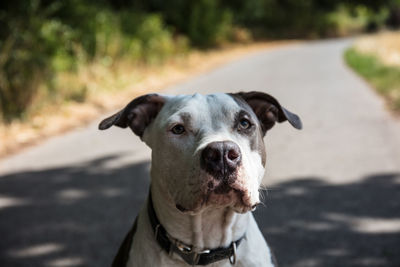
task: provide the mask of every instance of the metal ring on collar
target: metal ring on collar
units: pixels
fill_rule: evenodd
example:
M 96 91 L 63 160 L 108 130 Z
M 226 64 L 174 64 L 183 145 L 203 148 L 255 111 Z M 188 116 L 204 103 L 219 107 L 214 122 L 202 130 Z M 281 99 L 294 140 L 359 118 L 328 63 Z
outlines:
M 229 260 L 232 265 L 235 265 L 236 261 L 236 242 L 233 242 L 232 245 L 233 250 L 233 254 L 229 257 Z
M 174 241 L 175 245 L 178 249 L 179 250 L 184 253 L 192 253 L 192 246 L 189 246 L 182 243 L 176 240 Z

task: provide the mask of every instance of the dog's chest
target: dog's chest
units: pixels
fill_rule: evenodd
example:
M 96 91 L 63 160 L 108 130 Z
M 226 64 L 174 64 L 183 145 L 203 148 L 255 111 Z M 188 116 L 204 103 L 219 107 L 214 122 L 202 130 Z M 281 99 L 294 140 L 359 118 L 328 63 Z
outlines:
M 169 255 L 161 249 L 154 239 L 154 235 L 147 217 L 143 212 L 139 215 L 137 231 L 134 236 L 128 261 L 126 267 L 150 267 L 154 266 L 177 267 L 188 267 L 189 265 L 182 261 L 182 259 L 176 254 Z M 247 227 L 246 239 L 242 242 L 237 250 L 236 260 L 236 264 L 232 265 L 228 259 L 219 261 L 206 266 L 209 267 L 229 267 L 233 266 L 238 267 L 273 267 L 270 250 L 257 226 L 253 216 L 251 216 Z

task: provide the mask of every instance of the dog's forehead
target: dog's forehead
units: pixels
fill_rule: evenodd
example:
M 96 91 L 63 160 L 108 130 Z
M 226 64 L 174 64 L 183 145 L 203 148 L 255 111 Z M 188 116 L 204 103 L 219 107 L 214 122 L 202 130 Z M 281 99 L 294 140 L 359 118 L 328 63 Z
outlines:
M 212 115 L 214 117 L 228 117 L 232 116 L 240 110 L 241 108 L 235 99 L 229 95 L 221 93 L 216 94 L 202 95 L 201 94 L 187 95 L 180 95 L 168 98 L 165 107 L 164 111 L 166 116 L 171 116 L 184 114 L 189 115 L 195 118 L 204 117 Z

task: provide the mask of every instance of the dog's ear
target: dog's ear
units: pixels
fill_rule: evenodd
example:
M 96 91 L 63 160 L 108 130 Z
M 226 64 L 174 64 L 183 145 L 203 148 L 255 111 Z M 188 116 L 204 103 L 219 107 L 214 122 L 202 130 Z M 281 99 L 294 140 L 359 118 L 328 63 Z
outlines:
M 299 117 L 295 114 L 289 111 L 279 104 L 279 102 L 273 97 L 268 94 L 255 91 L 250 92 L 239 92 L 232 95 L 242 98 L 252 109 L 258 118 L 261 123 L 262 129 L 264 134 L 275 125 L 275 121 L 280 123 L 288 120 L 293 127 L 297 129 L 302 129 L 302 123 Z
M 157 94 L 147 94 L 134 99 L 123 109 L 115 114 L 103 120 L 99 125 L 99 130 L 104 130 L 109 128 L 114 125 L 123 128 L 130 127 L 134 133 L 140 137 L 142 137 L 146 127 L 150 124 L 157 115 L 163 106 L 165 102 L 165 98 Z

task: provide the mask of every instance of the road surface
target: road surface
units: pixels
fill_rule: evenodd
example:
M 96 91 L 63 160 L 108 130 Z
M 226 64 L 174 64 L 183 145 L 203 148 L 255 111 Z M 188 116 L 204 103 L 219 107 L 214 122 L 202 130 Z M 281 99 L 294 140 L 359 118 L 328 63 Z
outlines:
M 284 47 L 251 55 L 179 85 L 169 88 L 168 93 L 209 93 L 217 91 L 262 90 L 276 96 L 284 106 L 300 115 L 304 124 L 304 131 L 296 131 L 286 123 L 276 126 L 267 136 L 268 169 L 264 182 L 268 189 L 264 207 L 257 210 L 256 217 L 281 266 L 400 266 L 400 122 L 387 111 L 383 102 L 366 83 L 345 66 L 342 57 L 343 51 L 352 40 L 326 40 Z M 136 215 L 147 193 L 150 150 L 129 131 L 116 128 L 100 132 L 96 122 L 61 136 L 53 138 L 40 145 L 3 160 L 0 165 L 0 266 L 108 266 Z

